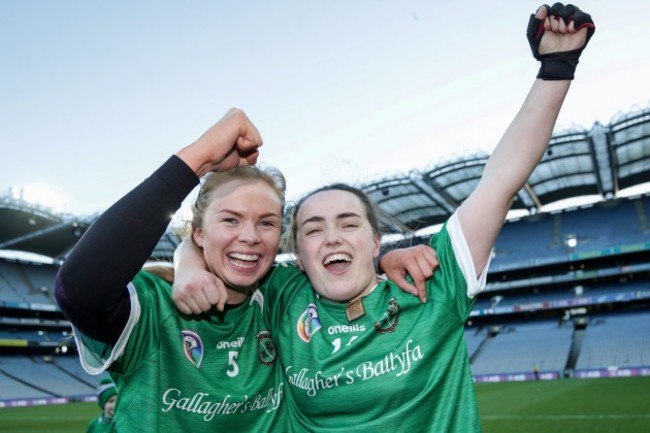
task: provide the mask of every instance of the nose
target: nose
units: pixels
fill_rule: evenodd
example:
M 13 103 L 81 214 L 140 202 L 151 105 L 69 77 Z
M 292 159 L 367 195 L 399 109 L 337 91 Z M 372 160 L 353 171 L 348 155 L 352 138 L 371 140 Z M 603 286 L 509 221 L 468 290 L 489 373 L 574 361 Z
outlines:
M 254 244 L 259 243 L 260 239 L 259 234 L 257 228 L 255 224 L 248 224 L 243 224 L 243 225 L 239 234 L 239 240 L 248 244 Z
M 325 244 L 329 246 L 330 245 L 336 245 L 340 243 L 341 243 L 341 239 L 340 234 L 338 230 L 334 228 L 329 228 L 331 229 L 326 230 L 325 237 Z

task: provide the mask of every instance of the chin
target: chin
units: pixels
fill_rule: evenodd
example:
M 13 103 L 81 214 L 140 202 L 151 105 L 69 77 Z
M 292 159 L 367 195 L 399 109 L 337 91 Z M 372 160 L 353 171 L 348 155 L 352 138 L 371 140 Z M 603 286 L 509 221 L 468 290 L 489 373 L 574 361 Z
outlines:
M 259 280 L 259 278 L 238 278 L 232 279 L 223 282 L 229 288 L 240 293 L 247 293 L 252 290 L 256 287 Z
M 338 291 L 334 293 L 330 292 L 324 295 L 327 298 L 332 301 L 339 302 L 346 302 L 358 296 L 352 293 Z

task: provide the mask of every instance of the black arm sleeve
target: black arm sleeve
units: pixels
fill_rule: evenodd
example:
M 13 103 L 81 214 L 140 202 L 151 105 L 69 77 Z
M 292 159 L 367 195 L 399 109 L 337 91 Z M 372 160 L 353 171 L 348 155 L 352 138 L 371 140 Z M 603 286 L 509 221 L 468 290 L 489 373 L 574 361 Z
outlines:
M 93 224 L 75 246 L 56 276 L 55 287 L 56 300 L 66 317 L 85 335 L 102 342 L 115 343 L 126 325 L 130 312 L 130 302 L 127 286 L 149 257 L 167 228 L 173 214 L 181 205 L 184 199 L 199 182 L 194 172 L 177 156 L 172 156 L 149 177 L 104 212 Z

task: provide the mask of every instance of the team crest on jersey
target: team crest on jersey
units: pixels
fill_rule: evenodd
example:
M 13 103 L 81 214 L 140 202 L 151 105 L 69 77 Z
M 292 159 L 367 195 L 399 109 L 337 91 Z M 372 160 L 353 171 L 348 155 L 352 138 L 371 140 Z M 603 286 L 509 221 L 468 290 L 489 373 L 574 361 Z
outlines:
M 387 310 L 383 314 L 381 318 L 376 322 L 374 324 L 375 329 L 381 334 L 393 332 L 399 321 L 400 307 L 394 297 L 389 300 Z
M 260 331 L 256 336 L 258 343 L 257 349 L 260 362 L 268 366 L 274 364 L 276 360 L 277 356 L 277 350 L 275 345 L 272 339 L 270 332 L 266 331 Z
M 297 326 L 297 330 L 298 334 L 302 340 L 308 343 L 311 339 L 314 334 L 321 329 L 321 324 L 319 319 L 318 312 L 317 308 L 315 304 L 309 304 L 306 310 L 302 313 L 298 319 Z
M 193 364 L 198 368 L 202 362 L 204 351 L 203 344 L 201 339 L 198 334 L 188 330 L 181 331 L 183 342 L 183 346 L 184 352 L 189 361 Z

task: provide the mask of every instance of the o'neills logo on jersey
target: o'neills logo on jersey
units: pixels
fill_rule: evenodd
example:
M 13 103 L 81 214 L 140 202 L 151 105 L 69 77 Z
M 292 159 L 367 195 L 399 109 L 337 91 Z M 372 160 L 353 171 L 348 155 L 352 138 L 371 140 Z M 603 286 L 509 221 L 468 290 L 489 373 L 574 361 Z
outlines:
M 255 335 L 258 340 L 258 355 L 260 362 L 267 366 L 275 363 L 277 356 L 277 350 L 270 333 L 267 331 L 261 331 Z
M 328 334 L 333 335 L 342 333 L 365 332 L 366 330 L 365 325 L 355 324 L 353 325 L 333 325 L 328 327 L 327 330 Z
M 315 304 L 309 304 L 306 310 L 302 313 L 298 319 L 297 324 L 297 331 L 300 338 L 304 341 L 308 343 L 316 332 L 321 329 L 321 325 L 318 314 L 317 308 Z
M 188 360 L 198 368 L 202 361 L 204 352 L 203 345 L 200 337 L 195 333 L 191 331 L 187 330 L 182 330 L 181 333 L 183 342 L 183 346 L 184 352 Z
M 216 348 L 219 349 L 225 349 L 240 348 L 244 345 L 245 337 L 240 336 L 234 340 L 230 341 L 226 341 L 224 340 L 220 341 L 216 344 Z
M 400 308 L 395 298 L 391 298 L 388 305 L 387 310 L 383 313 L 381 318 L 376 322 L 374 324 L 375 329 L 381 334 L 394 331 L 397 325 L 399 320 Z

